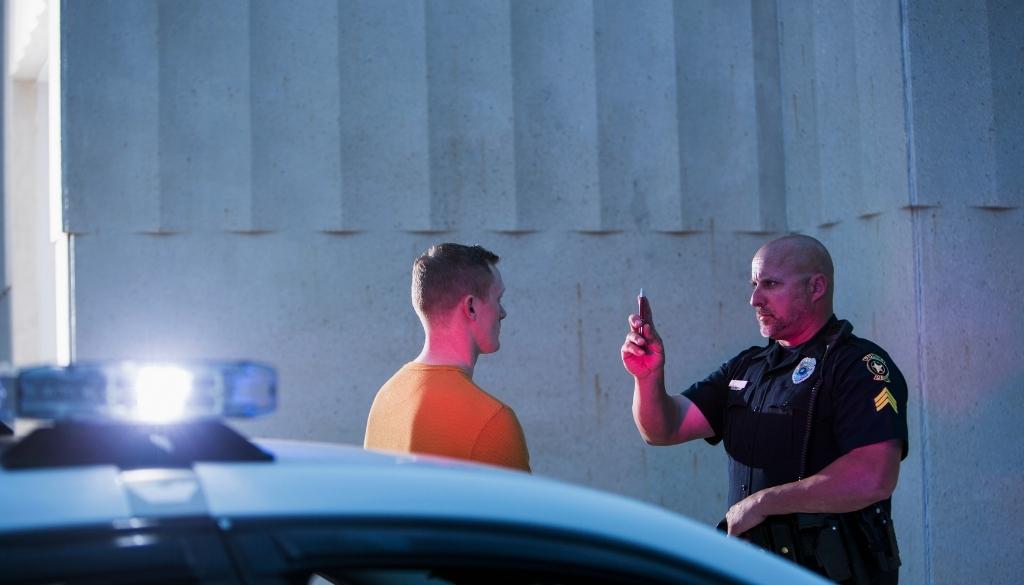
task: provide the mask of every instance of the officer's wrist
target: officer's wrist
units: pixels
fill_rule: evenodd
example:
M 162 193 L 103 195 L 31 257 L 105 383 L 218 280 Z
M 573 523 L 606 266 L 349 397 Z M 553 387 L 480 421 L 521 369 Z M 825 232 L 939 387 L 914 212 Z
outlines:
M 780 508 L 780 500 L 778 490 L 774 487 L 770 487 L 757 492 L 751 496 L 754 511 L 763 516 L 768 516 L 779 515 L 789 513 L 789 511 Z

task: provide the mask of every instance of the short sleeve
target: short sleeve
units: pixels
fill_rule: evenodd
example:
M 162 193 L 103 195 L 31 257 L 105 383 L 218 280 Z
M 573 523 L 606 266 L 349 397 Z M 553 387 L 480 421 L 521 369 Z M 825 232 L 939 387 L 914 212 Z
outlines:
M 721 441 L 724 433 L 724 423 L 728 397 L 728 390 L 732 372 L 736 370 L 736 365 L 745 354 L 740 355 L 725 363 L 704 379 L 691 386 L 681 393 L 698 408 L 710 425 L 715 435 L 707 438 L 707 442 L 714 445 Z
M 832 387 L 835 421 L 834 430 L 840 451 L 844 454 L 856 448 L 894 439 L 903 441 L 903 455 L 905 459 L 908 448 L 907 411 L 908 390 L 904 377 L 886 353 L 878 348 L 847 349 L 837 361 Z
M 529 455 L 523 430 L 514 412 L 508 407 L 503 405 L 483 427 L 472 450 L 471 456 L 473 460 L 530 472 Z

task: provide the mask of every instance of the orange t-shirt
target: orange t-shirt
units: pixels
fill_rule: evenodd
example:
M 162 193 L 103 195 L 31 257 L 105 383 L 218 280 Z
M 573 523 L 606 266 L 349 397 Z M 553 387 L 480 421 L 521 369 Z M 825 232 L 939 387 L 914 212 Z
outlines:
M 476 461 L 529 471 L 529 456 L 522 428 L 513 410 L 478 387 L 462 369 L 454 366 L 429 365 L 412 362 L 405 365 L 388 380 L 377 393 L 369 413 L 364 442 L 366 448 L 433 454 Z

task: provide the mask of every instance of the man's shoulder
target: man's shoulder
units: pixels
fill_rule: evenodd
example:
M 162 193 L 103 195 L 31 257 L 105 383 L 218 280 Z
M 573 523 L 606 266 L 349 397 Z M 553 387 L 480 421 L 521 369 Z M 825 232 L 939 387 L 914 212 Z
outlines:
M 483 404 L 485 404 L 496 410 L 506 410 L 512 413 L 512 409 L 509 406 L 496 396 L 481 387 L 474 382 L 471 382 L 472 387 L 475 391 L 476 398 Z
M 740 352 L 726 362 L 726 366 L 734 366 L 758 358 L 766 356 L 771 346 L 771 342 L 767 345 L 754 345 Z
M 457 394 L 460 401 L 479 409 L 496 410 L 507 406 L 503 402 L 480 386 L 463 370 L 457 366 L 450 365 L 425 364 L 414 362 L 410 362 L 402 367 L 382 388 L 399 388 L 414 389 L 420 392 L 433 393 Z
M 835 349 L 837 355 L 841 355 L 849 357 L 860 357 L 871 354 L 882 356 L 889 357 L 888 352 L 881 346 L 877 343 L 869 339 L 850 333 Z
M 899 369 L 888 352 L 877 343 L 869 339 L 857 336 L 851 333 L 841 343 L 836 346 L 833 359 L 833 367 L 839 371 L 850 371 L 850 367 L 861 366 L 853 372 L 859 372 L 862 368 L 870 375 L 874 377 L 881 376 L 888 379 L 888 372 Z

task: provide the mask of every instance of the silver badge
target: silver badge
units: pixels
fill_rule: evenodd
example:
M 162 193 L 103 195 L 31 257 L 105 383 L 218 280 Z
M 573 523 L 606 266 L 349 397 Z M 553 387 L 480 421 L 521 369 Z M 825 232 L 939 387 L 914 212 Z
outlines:
M 809 378 L 814 372 L 816 364 L 816 360 L 813 358 L 803 358 L 794 370 L 792 374 L 792 382 L 795 384 L 800 384 Z

